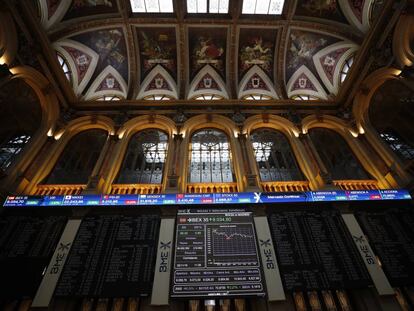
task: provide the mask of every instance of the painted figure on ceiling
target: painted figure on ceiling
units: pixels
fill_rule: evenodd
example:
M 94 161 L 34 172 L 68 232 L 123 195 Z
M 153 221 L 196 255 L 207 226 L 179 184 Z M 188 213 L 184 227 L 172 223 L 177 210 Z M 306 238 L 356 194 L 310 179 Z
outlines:
M 211 38 L 207 38 L 201 37 L 199 40 L 199 45 L 196 49 L 196 56 L 201 60 L 211 60 L 216 59 L 222 55 L 224 51 L 225 50 L 221 47 L 217 47 Z
M 220 71 L 224 70 L 223 69 L 223 63 L 222 56 L 224 56 L 224 49 L 222 46 L 218 46 L 214 40 L 210 37 L 201 36 L 198 39 L 193 51 L 193 58 L 194 66 L 197 70 L 202 67 L 206 64 L 210 64 L 211 65 Z
M 174 41 L 170 38 L 168 34 L 164 33 L 154 34 L 140 31 L 141 46 L 141 54 L 143 58 L 144 69 L 149 70 L 158 64 L 161 64 L 165 67 L 171 71 L 175 71 L 174 48 Z
M 125 59 L 124 53 L 119 46 L 121 41 L 123 38 L 122 32 L 116 29 L 112 30 L 106 30 L 98 31 L 98 35 L 92 39 L 95 47 L 97 51 L 100 56 L 100 59 L 110 65 L 116 69 L 121 66 Z
M 292 67 L 296 68 L 303 64 L 307 63 L 308 61 L 312 60 L 313 55 L 319 50 L 326 45 L 327 41 L 323 38 L 318 38 L 314 35 L 306 34 L 298 32 L 300 33 L 291 33 L 290 37 L 291 43 L 289 50 L 291 57 L 288 67 Z
M 337 5 L 336 0 L 305 0 L 302 6 L 313 13 L 316 13 L 320 15 L 336 11 L 337 7 Z
M 268 42 L 263 43 L 262 37 L 256 37 L 251 39 L 249 43 L 241 48 L 240 57 L 242 64 L 242 70 L 246 70 L 255 64 L 259 65 L 263 69 L 267 71 L 271 70 L 272 54 L 272 47 L 273 47 L 272 43 Z
M 113 5 L 111 1 L 109 0 L 74 0 L 73 5 L 74 8 L 93 7 L 99 6 L 103 6 L 112 7 Z

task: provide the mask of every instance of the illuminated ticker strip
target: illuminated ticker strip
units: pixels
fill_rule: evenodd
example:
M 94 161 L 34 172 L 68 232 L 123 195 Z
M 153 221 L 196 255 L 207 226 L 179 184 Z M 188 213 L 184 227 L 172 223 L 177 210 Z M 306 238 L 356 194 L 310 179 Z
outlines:
M 238 193 L 174 194 L 121 195 L 73 195 L 51 196 L 8 196 L 3 207 L 37 207 L 82 206 L 140 206 L 163 205 L 191 205 L 230 204 L 241 204 L 246 203 L 250 204 L 271 203 L 308 202 L 356 201 L 400 200 L 411 200 L 412 198 L 407 190 L 400 189 L 398 190 L 383 190 L 323 191 L 293 192 L 282 192 L 270 193 L 252 192 Z

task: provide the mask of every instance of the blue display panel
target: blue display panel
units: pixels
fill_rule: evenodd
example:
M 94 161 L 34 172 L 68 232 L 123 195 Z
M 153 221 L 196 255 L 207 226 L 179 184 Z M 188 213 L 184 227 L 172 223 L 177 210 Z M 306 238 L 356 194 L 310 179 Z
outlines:
M 412 199 L 407 190 L 400 189 L 398 190 L 393 189 L 389 190 L 362 190 L 344 191 L 340 190 L 334 191 L 283 192 L 269 193 L 251 192 L 239 193 L 175 194 L 115 195 L 75 195 L 53 196 L 8 196 L 3 207 L 19 207 L 42 206 L 46 207 L 61 206 L 137 206 L 160 205 L 175 205 L 173 204 L 188 205 L 221 204 L 236 204 L 247 203 L 251 204 L 264 203 L 314 202 L 345 201 L 399 200 L 410 200 Z

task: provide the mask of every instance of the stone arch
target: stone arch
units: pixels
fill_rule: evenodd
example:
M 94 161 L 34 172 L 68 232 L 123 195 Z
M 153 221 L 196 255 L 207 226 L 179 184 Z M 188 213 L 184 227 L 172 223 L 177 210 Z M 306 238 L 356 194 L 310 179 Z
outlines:
M 108 192 L 120 169 L 126 152 L 130 141 L 134 134 L 146 129 L 158 129 L 167 133 L 169 138 L 169 150 L 173 135 L 177 133 L 177 130 L 174 122 L 170 119 L 164 116 L 158 115 L 153 116 L 142 116 L 136 117 L 126 122 L 117 132 L 118 141 L 115 147 L 115 149 L 110 161 L 112 164 L 108 169 L 106 175 L 104 176 L 105 182 L 104 187 L 103 185 L 104 192 Z M 168 151 L 166 162 L 165 173 L 169 167 L 171 160 L 170 152 Z M 164 183 L 166 182 L 166 178 L 164 178 Z
M 252 131 L 261 128 L 270 128 L 284 134 L 288 140 L 298 164 L 306 179 L 309 180 L 311 189 L 318 189 L 320 186 L 320 182 L 316 179 L 318 172 L 315 167 L 311 166 L 312 161 L 299 137 L 300 135 L 300 129 L 290 121 L 282 117 L 274 115 L 269 115 L 268 119 L 265 123 L 261 116 L 253 116 L 246 119 L 243 131 L 248 137 Z M 255 160 L 253 157 L 253 149 L 249 143 L 248 154 L 253 168 L 257 171 L 257 165 Z
M 51 148 L 37 172 L 25 189 L 25 193 L 31 193 L 39 183 L 45 179 L 52 170 L 67 145 L 74 136 L 87 130 L 94 129 L 101 129 L 107 132 L 109 136 L 115 134 L 114 124 L 111 118 L 103 116 L 86 116 L 75 119 L 69 122 L 66 127 L 58 131 L 54 134 L 54 138 L 56 141 Z
M 21 153 L 16 161 L 8 168 L 7 176 L 3 182 L 3 186 L 7 189 L 16 183 L 18 176 L 22 176 L 24 172 L 34 160 L 45 143 L 49 135 L 53 133 L 54 127 L 59 115 L 59 101 L 48 80 L 39 72 L 33 68 L 28 66 L 17 66 L 10 69 L 12 75 L 11 79 L 21 79 L 33 90 L 39 100 L 40 106 L 42 112 L 41 123 L 38 129 L 27 145 Z
M 402 68 L 406 66 L 412 66 L 414 63 L 414 52 L 411 47 L 413 43 L 414 37 L 414 15 L 401 15 L 396 25 L 393 36 L 393 43 L 392 47 L 393 49 L 393 53 L 399 66 Z
M 302 120 L 302 132 L 306 135 L 311 128 L 324 128 L 332 130 L 336 132 L 344 138 L 350 149 L 366 171 L 378 181 L 380 188 L 389 188 L 390 184 L 381 173 L 370 158 L 362 144 L 357 140 L 358 134 L 355 129 L 351 127 L 342 120 L 336 117 L 326 115 L 319 117 L 315 115 L 310 115 Z
M 3 11 L 5 12 L 0 12 L 0 51 L 4 51 L 0 56 L 0 65 L 6 64 L 10 66 L 12 63 L 16 55 L 18 47 L 17 31 L 12 17 L 10 13 Z

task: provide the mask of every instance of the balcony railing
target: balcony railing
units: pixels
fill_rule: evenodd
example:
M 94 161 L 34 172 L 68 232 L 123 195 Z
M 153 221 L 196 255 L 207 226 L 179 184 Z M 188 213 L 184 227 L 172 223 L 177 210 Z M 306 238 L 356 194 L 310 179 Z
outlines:
M 162 185 L 160 184 L 113 184 L 111 188 L 111 194 L 157 194 L 161 193 L 162 189 Z
M 378 181 L 376 180 L 335 180 L 334 179 L 333 184 L 338 187 L 342 190 L 374 190 L 378 189 Z
M 82 192 L 86 187 L 87 186 L 83 184 L 79 185 L 72 184 L 66 185 L 57 184 L 53 184 L 51 185 L 37 185 L 36 191 L 35 191 L 34 195 L 78 195 L 82 193 Z
M 238 192 L 238 190 L 237 183 L 189 183 L 191 184 L 187 184 L 187 193 L 211 193 L 230 192 Z
M 293 192 L 306 191 L 310 191 L 309 182 L 310 181 L 275 181 L 273 182 L 261 182 L 262 191 L 265 192 Z

